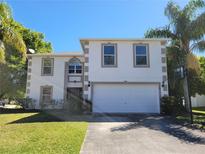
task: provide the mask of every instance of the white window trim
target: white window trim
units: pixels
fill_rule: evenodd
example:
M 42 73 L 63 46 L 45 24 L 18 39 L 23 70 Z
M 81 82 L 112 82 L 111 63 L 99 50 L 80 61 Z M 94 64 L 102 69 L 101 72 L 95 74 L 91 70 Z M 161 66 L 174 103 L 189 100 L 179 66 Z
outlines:
M 138 44 L 134 44 L 133 47 L 133 59 L 134 67 L 150 67 L 149 51 L 149 44 L 144 43 L 140 43 Z M 146 48 L 146 55 L 144 54 L 140 55 L 136 55 L 136 46 L 145 46 Z M 145 65 L 136 64 L 136 57 L 139 56 L 146 56 L 146 60 L 147 64 Z
M 53 76 L 54 68 L 54 58 L 42 58 L 41 69 L 41 76 Z M 50 65 L 51 69 L 51 73 L 49 74 L 45 74 L 44 71 L 44 60 L 47 60 L 45 59 L 50 59 L 51 61 L 51 67 Z M 48 66 L 47 65 L 47 67 L 48 67 Z
M 105 43 L 107 44 L 102 44 L 101 55 L 102 67 L 117 67 L 117 44 L 115 43 Z M 114 46 L 114 55 L 110 55 L 109 53 L 109 56 L 114 56 L 114 65 L 110 65 L 104 64 L 104 56 L 107 54 L 104 54 L 104 46 Z

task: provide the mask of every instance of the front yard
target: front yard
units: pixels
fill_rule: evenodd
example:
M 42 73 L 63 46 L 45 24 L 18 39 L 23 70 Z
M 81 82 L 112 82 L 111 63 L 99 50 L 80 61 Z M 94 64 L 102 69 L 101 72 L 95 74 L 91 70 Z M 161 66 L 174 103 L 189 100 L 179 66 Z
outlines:
M 193 118 L 193 122 L 196 126 L 200 128 L 205 129 L 205 107 L 194 107 L 192 108 Z M 187 115 L 183 115 L 175 117 L 180 121 L 187 122 L 191 121 L 190 120 L 190 116 L 188 113 Z
M 80 150 L 82 142 L 83 142 L 87 127 L 87 122 L 68 122 L 59 120 L 59 119 L 45 113 L 39 112 L 33 113 L 27 113 L 5 114 L 0 114 L 0 153 L 6 153 L 13 154 L 20 153 L 18 154 L 27 153 L 34 153 L 55 154 L 59 153 L 61 154 L 65 153 L 74 154 L 78 154 Z

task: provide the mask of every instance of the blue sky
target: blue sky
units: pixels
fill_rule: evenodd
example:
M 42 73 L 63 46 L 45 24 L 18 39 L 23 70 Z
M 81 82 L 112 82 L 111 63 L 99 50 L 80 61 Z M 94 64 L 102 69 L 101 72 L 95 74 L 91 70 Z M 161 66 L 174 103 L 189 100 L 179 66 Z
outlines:
M 166 25 L 168 21 L 164 14 L 164 9 L 168 1 L 169 0 L 7 0 L 7 2 L 12 8 L 14 18 L 25 26 L 34 30 L 44 33 L 46 39 L 52 43 L 54 52 L 77 51 L 81 51 L 79 40 L 79 38 L 139 38 L 143 37 L 146 30 L 153 27 L 160 27 Z M 180 6 L 184 6 L 189 0 L 175 0 Z

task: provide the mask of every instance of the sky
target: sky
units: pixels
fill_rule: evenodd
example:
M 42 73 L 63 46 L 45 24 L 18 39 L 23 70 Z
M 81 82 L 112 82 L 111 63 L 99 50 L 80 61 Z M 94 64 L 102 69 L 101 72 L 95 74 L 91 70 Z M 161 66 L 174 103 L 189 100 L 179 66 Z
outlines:
M 82 51 L 79 40 L 81 38 L 140 38 L 144 37 L 144 33 L 150 28 L 162 27 L 168 24 L 168 20 L 164 15 L 164 9 L 168 1 L 169 0 L 5 0 L 11 6 L 14 18 L 28 28 L 43 33 L 46 40 L 52 43 L 53 48 L 53 52 Z M 189 1 L 187 0 L 174 0 L 182 7 Z

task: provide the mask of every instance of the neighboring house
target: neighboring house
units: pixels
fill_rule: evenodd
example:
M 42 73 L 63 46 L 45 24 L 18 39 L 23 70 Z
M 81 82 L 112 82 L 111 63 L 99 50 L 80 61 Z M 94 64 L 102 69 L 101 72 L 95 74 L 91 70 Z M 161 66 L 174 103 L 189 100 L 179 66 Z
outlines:
M 196 95 L 195 97 L 191 97 L 192 107 L 205 107 L 205 95 L 201 95 L 197 94 Z
M 80 41 L 83 52 L 81 53 L 72 53 L 68 52 L 64 54 L 53 53 L 51 54 L 32 54 L 28 56 L 27 96 L 35 100 L 35 108 L 40 109 L 44 104 L 48 108 L 62 108 L 65 104 L 65 102 L 69 103 L 69 92 L 75 93 L 76 95 L 92 102 L 92 112 L 97 113 L 160 113 L 160 97 L 168 95 L 167 71 L 166 62 L 166 39 L 81 39 Z M 53 99 L 58 100 L 54 105 L 49 105 Z

